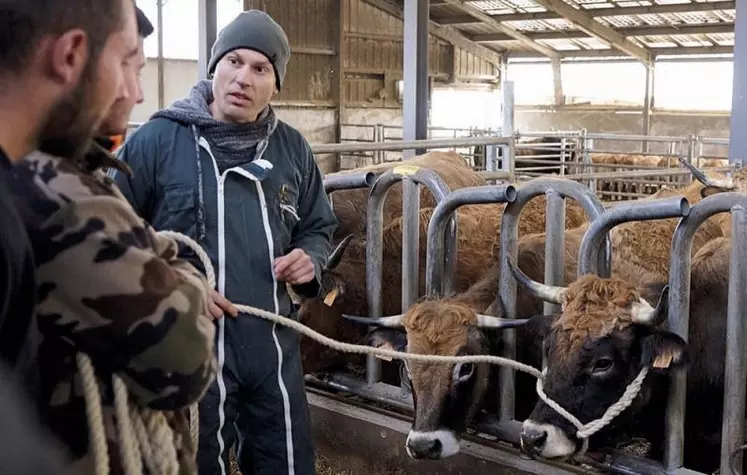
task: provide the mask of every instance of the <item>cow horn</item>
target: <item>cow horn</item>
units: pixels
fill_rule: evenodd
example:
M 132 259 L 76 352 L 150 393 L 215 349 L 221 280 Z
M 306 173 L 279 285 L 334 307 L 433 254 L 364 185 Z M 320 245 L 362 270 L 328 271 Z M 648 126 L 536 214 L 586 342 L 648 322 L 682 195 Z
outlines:
M 355 322 L 373 326 L 393 328 L 402 328 L 404 325 L 404 314 L 395 315 L 386 317 L 374 317 L 376 318 L 365 317 L 343 314 L 343 318 Z
M 329 256 L 328 261 L 326 266 L 326 270 L 332 270 L 338 266 L 344 253 L 349 243 L 355 235 L 351 234 L 344 238 L 332 252 Z
M 512 328 L 524 325 L 528 322 L 528 319 L 508 319 L 481 314 L 477 314 L 477 326 L 480 328 L 486 328 L 497 329 Z
M 695 178 L 705 186 L 711 186 L 726 189 L 733 189 L 734 187 L 733 181 L 729 178 L 723 179 L 709 179 L 704 173 L 681 156 L 677 156 L 679 162 L 690 171 Z
M 507 255 L 508 264 L 510 269 L 516 280 L 522 284 L 526 289 L 528 291 L 536 297 L 547 302 L 558 304 L 563 304 L 563 296 L 566 290 L 566 287 L 551 286 L 534 281 L 521 271 L 511 257 Z
M 663 320 L 666 315 L 666 309 L 668 304 L 669 286 L 665 285 L 662 290 L 659 300 L 655 309 L 645 300 L 640 297 L 638 302 L 633 303 L 631 313 L 631 317 L 633 321 L 640 324 L 654 327 L 659 325 Z

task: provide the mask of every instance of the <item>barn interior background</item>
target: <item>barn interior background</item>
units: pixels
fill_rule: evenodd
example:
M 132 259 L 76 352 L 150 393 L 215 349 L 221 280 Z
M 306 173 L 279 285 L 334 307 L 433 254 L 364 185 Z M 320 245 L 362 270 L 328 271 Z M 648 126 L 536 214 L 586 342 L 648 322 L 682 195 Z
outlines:
M 690 134 L 728 139 L 732 84 L 732 56 L 734 41 L 735 1 L 698 1 L 670 0 L 651 1 L 581 0 L 566 2 L 558 0 L 431 0 L 430 7 L 428 80 L 430 97 L 428 115 L 430 128 L 500 128 L 501 82 L 506 79 L 513 81 L 516 105 L 514 129 L 522 132 L 587 129 L 591 132 L 604 132 L 677 136 Z M 395 126 L 386 136 L 401 137 L 403 76 L 404 0 L 217 0 L 218 31 L 243 9 L 258 8 L 268 12 L 285 26 L 293 50 L 285 86 L 276 102 L 282 118 L 301 130 L 312 144 L 373 138 L 374 125 Z M 146 42 L 148 64 L 143 73 L 145 102 L 136 108 L 132 122 L 142 122 L 154 111 L 187 93 L 197 77 L 199 11 L 194 0 L 137 0 L 138 5 L 153 19 L 160 18 L 155 33 Z M 319 156 L 323 171 L 335 171 L 342 165 L 336 155 Z M 619 151 L 637 151 L 639 143 L 620 143 Z

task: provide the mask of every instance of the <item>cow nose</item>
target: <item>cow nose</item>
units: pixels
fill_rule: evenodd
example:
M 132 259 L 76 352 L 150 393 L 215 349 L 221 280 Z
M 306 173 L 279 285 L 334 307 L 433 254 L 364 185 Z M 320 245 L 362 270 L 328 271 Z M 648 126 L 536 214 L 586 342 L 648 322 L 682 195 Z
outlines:
M 438 439 L 422 438 L 412 440 L 408 441 L 408 447 L 413 458 L 424 459 L 439 459 L 442 451 L 442 444 Z
M 548 437 L 548 433 L 544 430 L 524 429 L 520 434 L 522 445 L 527 451 L 533 454 L 539 454 L 545 446 Z

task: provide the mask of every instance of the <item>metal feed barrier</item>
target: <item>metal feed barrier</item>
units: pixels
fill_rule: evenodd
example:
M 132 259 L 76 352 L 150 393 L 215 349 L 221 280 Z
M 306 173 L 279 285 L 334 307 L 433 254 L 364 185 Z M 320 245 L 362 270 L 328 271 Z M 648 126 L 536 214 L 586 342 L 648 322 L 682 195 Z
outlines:
M 518 243 L 518 218 L 523 208 L 532 198 L 544 195 L 547 199 L 545 284 L 562 285 L 565 223 L 565 198 L 574 199 L 585 209 L 590 222 L 579 251 L 578 275 L 589 272 L 609 276 L 611 253 L 608 234 L 613 227 L 625 222 L 680 217 L 671 248 L 670 289 L 668 319 L 670 330 L 687 340 L 689 319 L 690 252 L 695 231 L 709 217 L 720 212 L 732 212 L 733 236 L 744 236 L 747 231 L 747 196 L 739 193 L 724 193 L 711 196 L 692 206 L 682 197 L 623 203 L 606 209 L 590 189 L 578 182 L 563 178 L 537 178 L 518 185 L 494 185 L 471 187 L 450 191 L 434 171 L 404 163 L 382 174 L 371 184 L 370 173 L 351 174 L 344 178 L 330 177 L 325 182 L 326 190 L 371 187 L 367 227 L 367 294 L 370 317 L 381 316 L 382 303 L 381 267 L 382 263 L 381 214 L 386 193 L 395 183 L 406 180 L 427 186 L 436 198 L 437 204 L 428 226 L 426 268 L 426 293 L 443 295 L 453 290 L 457 251 L 455 211 L 468 204 L 506 203 L 501 229 L 499 298 L 509 319 L 516 316 L 516 282 L 507 265 L 507 255 L 516 259 Z M 743 443 L 747 362 L 747 329 L 741 310 L 747 302 L 747 241 L 735 240 L 731 255 L 727 331 L 727 360 L 735 361 L 726 367 L 722 441 L 721 474 L 730 474 L 730 457 Z M 673 376 L 665 427 L 665 458 L 660 461 L 614 452 L 603 462 L 583 460 L 601 471 L 623 474 L 698 473 L 683 468 L 686 376 Z M 368 357 L 365 381 L 346 373 L 333 373 L 323 380 L 308 375 L 309 384 L 360 396 L 367 401 L 398 409 L 402 414 L 412 415 L 412 396 L 402 384 L 398 387 L 380 382 L 380 361 Z M 515 446 L 519 439 L 520 422 L 514 419 L 515 379 L 513 370 L 501 368 L 499 383 L 499 414 L 475 422 L 474 430 Z M 556 463 L 530 462 L 508 455 L 503 461 L 526 472 L 537 473 L 573 473 L 577 468 Z M 419 226 L 411 225 L 412 232 L 403 232 L 403 260 L 417 260 Z M 403 279 L 403 312 L 415 299 L 418 286 L 416 273 L 411 279 Z M 398 143 L 375 144 L 382 147 L 423 148 L 444 146 L 444 142 L 411 141 Z M 505 350 L 502 356 L 515 358 L 516 343 L 514 329 L 502 332 Z M 557 311 L 555 304 L 545 304 L 545 311 Z M 737 453 L 737 464 L 741 463 L 741 454 Z M 352 143 L 340 147 L 353 148 Z
M 655 136 L 609 133 L 591 133 L 586 130 L 516 132 L 511 134 L 497 129 L 451 129 L 431 127 L 428 135 L 466 134 L 470 137 L 485 137 L 502 135 L 513 135 L 516 140 L 514 150 L 516 175 L 522 180 L 549 174 L 556 174 L 584 182 L 605 201 L 624 200 L 643 197 L 654 193 L 666 186 L 681 186 L 687 184 L 689 174 L 676 173 L 681 170 L 678 158 L 683 158 L 697 166 L 701 166 L 702 158 L 727 158 L 717 153 L 705 154 L 705 147 L 724 149 L 728 144 L 728 139 L 705 138 L 693 134 L 680 136 Z M 464 145 L 452 148 L 478 171 L 490 172 L 496 169 L 501 161 L 502 150 L 495 147 L 476 145 Z M 592 162 L 592 153 L 608 153 L 621 155 L 652 156 L 669 157 L 666 167 L 649 165 L 597 163 Z M 372 138 L 364 141 L 370 144 L 387 142 L 392 138 L 384 132 L 399 126 L 344 124 L 350 128 L 369 128 L 373 130 Z M 595 172 L 619 172 L 615 174 L 590 179 L 587 174 Z M 529 139 L 546 138 L 542 143 L 521 142 L 523 138 Z M 401 160 L 397 157 L 374 160 L 374 163 Z M 627 169 L 632 172 L 651 170 L 652 174 L 626 174 Z M 368 153 L 357 148 L 355 153 L 362 154 Z M 728 168 L 715 168 L 719 171 L 728 171 Z M 650 152 L 649 145 L 658 150 Z M 641 151 L 632 150 L 640 145 Z M 376 148 L 375 154 L 384 153 Z M 507 130 L 512 130 L 510 123 Z

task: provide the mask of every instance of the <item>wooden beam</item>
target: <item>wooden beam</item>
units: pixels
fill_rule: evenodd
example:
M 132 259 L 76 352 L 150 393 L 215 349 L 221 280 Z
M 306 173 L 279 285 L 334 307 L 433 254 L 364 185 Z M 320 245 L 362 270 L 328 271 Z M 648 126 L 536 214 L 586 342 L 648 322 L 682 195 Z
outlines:
M 733 46 L 712 46 L 708 47 L 659 47 L 651 49 L 652 56 L 656 57 L 661 56 L 712 55 L 729 54 L 733 54 Z M 614 48 L 606 49 L 569 50 L 561 52 L 562 58 L 603 58 L 628 57 L 624 54 Z M 533 51 L 516 51 L 508 54 L 509 59 L 536 58 L 543 58 L 543 56 Z
M 500 65 L 501 58 L 501 54 L 495 50 L 475 43 L 470 40 L 463 34 L 452 28 L 439 25 L 431 21 L 429 28 L 429 33 L 438 38 L 448 43 L 458 47 L 470 53 L 495 65 L 496 67 Z M 364 2 L 390 14 L 403 21 L 404 17 L 404 11 L 397 5 L 388 0 L 363 0 Z
M 648 14 L 680 13 L 729 10 L 734 10 L 736 6 L 735 0 L 727 0 L 723 1 L 701 2 L 670 4 L 646 6 L 601 8 L 587 9 L 582 8 L 581 11 L 592 17 L 607 17 Z M 494 19 L 500 21 L 556 20 L 564 17 L 553 11 L 542 11 L 544 12 L 521 13 L 489 15 Z M 434 19 L 443 25 L 476 24 L 482 21 L 468 15 L 450 17 L 436 18 Z M 445 4 L 445 1 L 440 3 Z
M 477 8 L 468 4 L 464 4 L 459 0 L 445 0 L 446 2 L 464 12 L 478 19 L 492 29 L 496 31 L 510 36 L 528 48 L 532 49 L 552 59 L 559 59 L 560 57 L 557 51 L 549 47 L 533 41 L 522 33 L 501 23 Z
M 676 35 L 707 34 L 734 33 L 734 23 L 729 22 L 727 23 L 714 23 L 687 25 L 647 27 L 632 27 L 616 28 L 616 31 L 626 37 L 649 36 Z M 588 34 L 581 30 L 553 30 L 555 31 L 528 32 L 524 34 L 528 37 L 535 41 L 540 40 L 565 39 L 579 39 L 588 38 Z M 515 41 L 510 36 L 503 34 L 496 33 L 490 34 L 472 35 L 471 39 L 478 43 L 500 42 L 507 41 Z
M 572 7 L 562 0 L 535 0 L 535 2 L 548 10 L 554 11 L 573 23 L 581 30 L 604 41 L 608 42 L 612 46 L 634 57 L 647 65 L 652 64 L 653 56 L 651 52 L 648 48 L 642 47 L 625 38 L 622 34 L 609 27 L 598 22 L 586 13 Z

